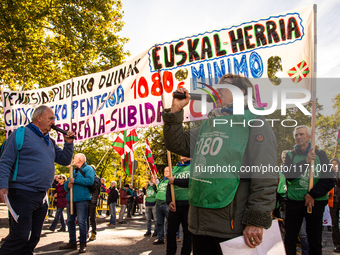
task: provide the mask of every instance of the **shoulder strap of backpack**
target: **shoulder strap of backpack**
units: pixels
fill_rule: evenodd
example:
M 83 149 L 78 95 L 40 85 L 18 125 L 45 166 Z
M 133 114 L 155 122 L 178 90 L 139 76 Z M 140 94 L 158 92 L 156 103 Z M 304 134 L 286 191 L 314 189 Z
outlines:
M 18 152 L 16 159 L 15 169 L 14 172 L 13 177 L 13 181 L 16 181 L 17 174 L 18 168 L 19 157 L 19 153 L 22 148 L 24 140 L 25 132 L 25 128 L 23 125 L 16 130 L 16 144 Z
M 5 140 L 2 144 L 0 150 L 0 155 L 2 155 L 5 145 L 7 140 Z
M 85 174 L 80 167 L 78 170 L 83 176 L 85 179 Z

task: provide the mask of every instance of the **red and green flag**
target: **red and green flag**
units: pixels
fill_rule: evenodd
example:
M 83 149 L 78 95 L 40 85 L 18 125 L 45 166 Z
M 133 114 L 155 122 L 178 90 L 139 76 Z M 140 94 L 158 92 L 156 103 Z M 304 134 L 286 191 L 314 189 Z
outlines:
M 307 63 L 305 60 L 302 60 L 302 61 L 288 71 L 287 72 L 289 76 L 290 77 L 291 77 L 293 82 L 296 84 L 298 83 L 310 73 Z
M 153 157 L 152 153 L 148 140 L 148 138 L 146 138 L 146 153 L 145 151 L 146 158 L 150 165 L 151 173 L 152 175 L 156 175 L 157 171 L 156 166 L 155 166 Z
M 340 144 L 340 130 L 339 128 L 337 139 L 338 144 Z
M 133 148 L 133 144 L 137 142 L 139 140 L 137 135 L 135 129 L 133 129 L 128 131 L 127 130 L 121 131 L 116 139 L 113 143 L 112 145 L 113 149 L 117 151 L 117 153 L 121 156 L 122 160 L 122 167 L 125 171 L 129 177 L 132 173 L 132 162 L 134 161 Z

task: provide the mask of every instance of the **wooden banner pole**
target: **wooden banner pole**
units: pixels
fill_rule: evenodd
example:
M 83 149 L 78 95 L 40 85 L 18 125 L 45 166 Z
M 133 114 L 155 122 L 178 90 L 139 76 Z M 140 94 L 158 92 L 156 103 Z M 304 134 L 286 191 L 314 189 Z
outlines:
M 312 127 L 311 148 L 315 150 L 315 139 L 316 117 L 316 75 L 317 69 L 316 71 L 317 63 L 317 43 L 316 39 L 317 35 L 317 7 L 315 3 L 313 7 L 314 12 L 313 29 L 314 34 L 313 32 L 314 38 L 313 36 L 314 43 L 313 60 L 313 67 L 311 87 L 312 87 L 312 121 L 311 125 Z M 313 188 L 314 176 L 314 160 L 312 160 L 310 165 L 309 180 L 309 191 Z M 307 213 L 312 213 L 311 207 L 307 207 Z

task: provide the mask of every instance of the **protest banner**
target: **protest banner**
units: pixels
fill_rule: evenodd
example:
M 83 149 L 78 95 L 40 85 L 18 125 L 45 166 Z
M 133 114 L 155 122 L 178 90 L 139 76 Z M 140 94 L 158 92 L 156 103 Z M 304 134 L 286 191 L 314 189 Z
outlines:
M 257 105 L 269 110 L 276 95 L 273 91 L 289 88 L 305 89 L 311 92 L 311 80 L 314 69 L 314 15 L 313 6 L 302 8 L 198 34 L 158 44 L 154 46 L 121 65 L 108 70 L 73 78 L 50 87 L 27 91 L 2 91 L 5 127 L 8 135 L 18 127 L 29 123 L 34 109 L 41 104 L 45 104 L 53 108 L 56 118 L 56 125 L 65 130 L 74 130 L 77 134 L 77 141 L 81 141 L 101 135 L 124 130 L 158 125 L 162 124 L 162 104 L 161 95 L 163 94 L 166 108 L 171 105 L 173 91 L 180 87 L 184 87 L 198 94 L 203 85 L 200 82 L 215 86 L 222 75 L 226 73 L 241 74 L 251 79 L 254 85 Z M 185 108 L 185 121 L 206 118 L 194 106 L 194 100 Z M 272 70 L 267 66 L 273 60 L 278 66 L 273 75 L 268 75 Z M 306 98 L 305 93 L 295 93 L 289 98 L 296 99 Z M 63 143 L 63 136 L 59 133 L 55 142 Z M 274 76 L 276 71 L 281 71 L 283 79 Z M 280 109 L 280 99 L 278 99 L 276 109 Z

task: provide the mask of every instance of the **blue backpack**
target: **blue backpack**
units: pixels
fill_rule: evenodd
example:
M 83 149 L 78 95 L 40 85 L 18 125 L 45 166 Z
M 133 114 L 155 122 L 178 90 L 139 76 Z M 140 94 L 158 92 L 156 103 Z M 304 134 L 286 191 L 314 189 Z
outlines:
M 16 130 L 16 143 L 18 152 L 16 160 L 15 168 L 13 176 L 13 181 L 16 181 L 17 174 L 18 168 L 19 157 L 19 153 L 22 148 L 24 140 L 25 132 L 25 128 L 23 125 Z M 0 149 L 0 155 L 2 155 L 5 145 L 5 144 L 7 140 L 5 140 L 1 146 Z

